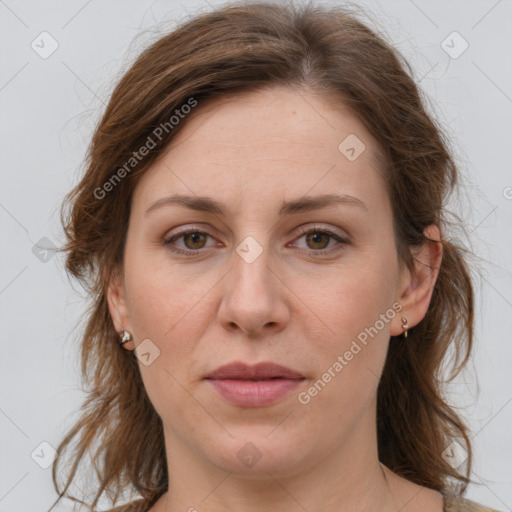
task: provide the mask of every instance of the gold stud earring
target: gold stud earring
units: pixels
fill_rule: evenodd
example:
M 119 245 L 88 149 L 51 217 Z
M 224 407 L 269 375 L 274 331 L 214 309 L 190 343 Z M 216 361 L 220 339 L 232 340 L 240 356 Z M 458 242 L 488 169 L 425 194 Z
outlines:
M 401 318 L 402 322 L 402 328 L 405 329 L 404 333 L 403 334 L 404 338 L 407 338 L 407 333 L 408 329 L 407 318 L 403 317 Z
M 125 330 L 124 330 L 119 333 L 121 337 L 121 343 L 120 341 L 121 346 L 130 341 L 133 339 L 131 333 Z

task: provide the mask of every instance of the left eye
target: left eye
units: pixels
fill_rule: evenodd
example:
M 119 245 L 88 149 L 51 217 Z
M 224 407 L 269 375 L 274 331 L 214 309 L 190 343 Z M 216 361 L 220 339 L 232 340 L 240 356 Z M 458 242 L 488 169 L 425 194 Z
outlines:
M 208 233 L 196 230 L 190 230 L 176 235 L 164 241 L 164 244 L 172 251 L 180 254 L 192 256 L 198 254 L 205 246 L 207 238 L 213 238 Z M 302 230 L 302 235 L 295 240 L 299 240 L 305 237 L 306 242 L 309 246 L 309 250 L 306 246 L 305 250 L 313 254 L 320 255 L 332 252 L 332 246 L 328 249 L 329 242 L 334 240 L 339 245 L 350 244 L 349 240 L 346 239 L 333 232 L 323 229 L 313 228 Z M 183 239 L 185 247 L 176 246 L 175 242 L 180 239 Z M 310 244 L 314 244 L 312 248 Z
M 342 242 L 342 239 L 332 232 L 319 230 L 314 229 L 306 232 L 298 239 L 305 237 L 306 243 L 310 248 L 320 250 L 325 250 L 331 241 L 335 241 Z
M 339 247 L 333 251 L 333 247 L 326 249 L 331 239 L 338 243 L 333 245 L 343 246 L 350 243 L 348 239 L 346 239 L 331 231 L 317 227 L 312 228 L 307 228 L 302 230 L 303 234 L 298 239 L 305 237 L 306 243 L 311 248 L 309 244 L 313 244 L 313 250 L 306 248 L 307 251 L 316 255 L 322 255 L 331 253 L 343 247 Z

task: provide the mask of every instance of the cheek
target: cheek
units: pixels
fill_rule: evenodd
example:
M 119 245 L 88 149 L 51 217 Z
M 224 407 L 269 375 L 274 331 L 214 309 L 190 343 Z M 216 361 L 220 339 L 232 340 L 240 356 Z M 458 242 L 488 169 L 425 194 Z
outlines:
M 188 372 L 194 357 L 195 340 L 200 336 L 200 325 L 193 319 L 205 309 L 200 300 L 207 290 L 201 291 L 202 286 L 187 285 L 188 279 L 182 272 L 175 271 L 163 261 L 149 258 L 141 250 L 138 254 L 133 249 L 131 255 L 125 259 L 125 274 L 130 316 L 137 345 L 148 338 L 158 348 L 158 356 L 148 366 L 138 360 L 138 364 L 145 388 L 155 409 L 166 424 L 178 426 L 188 417 L 196 418 L 199 424 L 201 418 L 200 411 L 196 411 L 186 389 L 189 376 Z
M 365 252 L 328 272 L 319 273 L 315 276 L 303 274 L 299 279 L 295 279 L 294 293 L 301 299 L 303 313 L 307 314 L 308 322 L 313 322 L 323 333 L 323 346 L 327 349 L 332 346 L 333 340 L 338 340 L 337 349 L 342 348 L 344 344 L 354 338 L 366 328 L 373 326 L 380 316 L 391 308 L 394 295 L 394 282 L 395 270 L 390 261 L 376 257 L 378 251 L 374 249 Z
M 320 288 L 307 286 L 311 284 L 308 279 L 304 279 L 301 291 L 304 302 L 316 315 L 309 315 L 302 326 L 314 341 L 315 350 L 311 351 L 312 363 L 317 372 L 318 384 L 311 392 L 314 396 L 318 396 L 318 405 L 327 402 L 323 407 L 331 408 L 334 415 L 341 409 L 348 408 L 355 410 L 372 398 L 377 387 L 387 352 L 391 321 L 397 313 L 392 309 L 394 269 L 391 262 L 378 259 L 369 252 L 366 257 L 359 258 L 357 265 L 343 268 L 331 274 L 328 279 L 316 281 Z M 315 333 L 310 322 L 315 322 Z
M 136 248 L 133 243 L 131 252 L 127 251 L 125 262 L 125 269 L 127 292 L 129 299 L 129 309 L 134 331 L 140 339 L 149 338 L 160 344 L 168 344 L 185 325 L 189 325 L 190 316 L 197 307 L 201 308 L 200 299 L 207 292 L 206 284 L 197 286 L 201 281 L 190 279 L 180 266 L 172 267 L 164 250 L 148 252 Z
M 130 317 L 137 344 L 147 339 L 155 344 L 159 352 L 159 356 L 149 367 L 139 363 L 140 370 L 149 394 L 158 404 L 158 397 L 165 395 L 169 397 L 180 397 L 183 391 L 178 382 L 183 384 L 196 377 L 192 372 L 198 357 L 198 340 L 202 339 L 208 326 L 208 319 L 212 318 L 214 305 L 208 298 L 208 294 L 218 279 L 218 275 L 200 277 L 191 269 L 185 269 L 180 265 L 171 266 L 163 250 L 151 255 L 134 247 L 125 260 L 125 274 Z

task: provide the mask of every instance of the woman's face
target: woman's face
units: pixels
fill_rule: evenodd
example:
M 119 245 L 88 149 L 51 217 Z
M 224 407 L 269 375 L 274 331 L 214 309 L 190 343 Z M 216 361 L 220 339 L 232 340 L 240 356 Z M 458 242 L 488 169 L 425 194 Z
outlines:
M 370 453 L 374 447 L 376 394 L 390 336 L 403 332 L 401 316 L 409 318 L 409 328 L 425 311 L 408 301 L 409 273 L 400 273 L 392 228 L 392 208 L 380 175 L 376 143 L 356 117 L 310 92 L 277 87 L 219 101 L 213 110 L 195 112 L 172 143 L 166 155 L 142 176 L 133 196 L 122 277 L 109 290 L 110 308 L 117 328 L 130 330 L 134 338 L 140 370 L 147 392 L 163 422 L 168 455 L 246 475 L 292 475 L 335 454 Z M 217 368 L 232 363 L 255 364 L 268 361 L 296 372 L 262 374 L 236 371 L 208 379 Z M 179 203 L 169 199 L 176 195 L 183 196 Z

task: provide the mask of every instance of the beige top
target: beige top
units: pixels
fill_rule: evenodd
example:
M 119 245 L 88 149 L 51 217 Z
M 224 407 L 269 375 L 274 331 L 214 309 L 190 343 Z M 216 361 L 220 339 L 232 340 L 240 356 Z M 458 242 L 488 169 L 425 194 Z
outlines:
M 443 512 L 501 512 L 482 505 L 463 497 L 452 495 L 444 495 L 444 505 Z M 107 512 L 148 512 L 142 508 L 143 500 L 137 500 L 128 504 L 108 510 Z
M 500 512 L 498 511 L 487 507 L 463 497 L 451 495 L 445 495 L 444 499 L 444 503 L 443 512 Z

